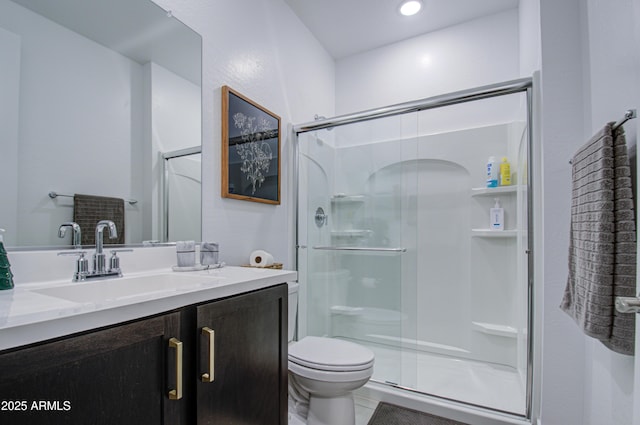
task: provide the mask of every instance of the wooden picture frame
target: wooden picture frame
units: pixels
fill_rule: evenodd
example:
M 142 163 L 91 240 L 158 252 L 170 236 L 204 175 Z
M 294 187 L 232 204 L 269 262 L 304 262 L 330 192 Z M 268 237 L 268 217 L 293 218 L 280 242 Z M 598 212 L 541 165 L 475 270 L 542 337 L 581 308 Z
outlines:
M 227 86 L 222 86 L 222 168 L 221 197 L 278 205 L 280 201 L 281 184 L 280 180 L 281 168 L 280 150 L 281 130 L 281 122 L 280 117 Z

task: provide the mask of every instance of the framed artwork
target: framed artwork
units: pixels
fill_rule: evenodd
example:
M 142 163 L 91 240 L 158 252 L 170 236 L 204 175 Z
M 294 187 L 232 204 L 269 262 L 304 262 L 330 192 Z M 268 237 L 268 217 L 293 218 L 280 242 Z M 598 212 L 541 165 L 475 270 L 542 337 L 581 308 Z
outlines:
M 280 142 L 281 132 L 280 117 L 237 92 L 227 86 L 222 86 L 222 197 L 272 204 L 280 204 Z

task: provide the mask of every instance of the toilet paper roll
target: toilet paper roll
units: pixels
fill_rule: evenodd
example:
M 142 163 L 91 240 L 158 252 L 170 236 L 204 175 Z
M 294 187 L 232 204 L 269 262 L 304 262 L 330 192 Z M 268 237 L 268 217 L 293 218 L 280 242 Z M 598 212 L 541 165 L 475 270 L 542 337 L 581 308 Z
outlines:
M 273 256 L 269 253 L 265 251 L 261 250 L 256 250 L 251 253 L 250 258 L 250 265 L 254 267 L 266 267 L 270 266 L 274 263 Z

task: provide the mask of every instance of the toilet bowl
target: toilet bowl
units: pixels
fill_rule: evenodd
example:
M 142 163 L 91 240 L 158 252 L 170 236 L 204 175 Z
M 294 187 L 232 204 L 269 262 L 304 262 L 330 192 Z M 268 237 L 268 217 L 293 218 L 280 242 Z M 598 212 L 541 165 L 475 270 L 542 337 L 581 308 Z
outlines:
M 374 353 L 367 348 L 351 342 L 337 339 L 312 336 L 307 336 L 296 342 L 289 344 L 288 359 L 290 400 L 299 402 L 308 400 L 308 408 L 305 413 L 307 425 L 355 425 L 355 412 L 352 392 L 366 384 L 373 374 Z M 297 306 L 297 284 L 289 286 L 290 330 L 290 341 L 292 340 L 291 321 L 297 316 L 292 310 L 292 303 Z M 305 418 L 296 417 L 296 423 Z
M 300 393 L 308 393 L 309 403 L 307 418 L 307 425 L 355 425 L 355 413 L 352 392 L 366 384 L 373 372 L 374 355 L 369 349 L 347 341 L 320 337 L 307 336 L 289 347 L 288 363 L 290 384 Z

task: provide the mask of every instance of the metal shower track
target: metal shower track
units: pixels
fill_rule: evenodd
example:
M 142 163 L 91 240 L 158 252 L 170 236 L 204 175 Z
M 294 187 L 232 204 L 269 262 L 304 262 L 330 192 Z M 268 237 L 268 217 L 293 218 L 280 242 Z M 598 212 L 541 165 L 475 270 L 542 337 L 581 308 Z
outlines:
M 342 115 L 331 118 L 318 120 L 293 126 L 293 130 L 297 134 L 359 122 L 397 115 L 452 105 L 525 91 L 532 86 L 532 78 L 524 78 L 450 93 L 422 99 L 364 111 L 355 113 Z

